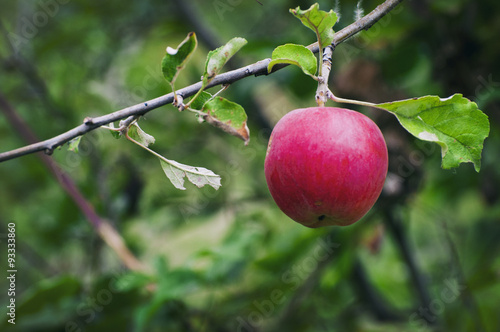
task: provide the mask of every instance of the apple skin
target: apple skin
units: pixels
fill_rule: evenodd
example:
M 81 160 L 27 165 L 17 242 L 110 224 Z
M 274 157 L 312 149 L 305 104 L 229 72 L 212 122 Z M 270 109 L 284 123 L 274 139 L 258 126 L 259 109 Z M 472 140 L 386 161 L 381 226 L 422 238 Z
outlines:
M 335 225 L 344 226 L 351 225 L 363 217 L 372 207 L 382 191 L 388 168 L 388 156 L 386 143 L 380 130 L 374 122 L 366 116 L 358 112 L 346 109 L 329 107 L 313 107 L 291 111 L 275 125 L 269 141 L 265 162 L 265 175 L 269 190 L 278 207 L 289 217 L 302 225 L 312 228 Z

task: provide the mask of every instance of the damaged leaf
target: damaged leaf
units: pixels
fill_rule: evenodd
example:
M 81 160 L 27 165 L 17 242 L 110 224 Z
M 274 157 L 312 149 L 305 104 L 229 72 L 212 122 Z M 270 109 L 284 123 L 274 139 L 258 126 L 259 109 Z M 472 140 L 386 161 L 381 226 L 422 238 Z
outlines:
M 250 133 L 247 124 L 247 116 L 242 106 L 221 97 L 217 97 L 205 103 L 202 111 L 206 113 L 204 120 L 210 124 L 226 132 L 243 140 L 247 146 L 250 138 Z

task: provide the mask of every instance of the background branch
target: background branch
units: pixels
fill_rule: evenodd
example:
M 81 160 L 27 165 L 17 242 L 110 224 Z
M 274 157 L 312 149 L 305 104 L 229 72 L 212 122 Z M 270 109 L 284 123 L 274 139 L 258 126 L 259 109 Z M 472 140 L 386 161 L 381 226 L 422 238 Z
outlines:
M 148 101 L 134 105 L 109 114 L 93 118 L 86 117 L 82 124 L 64 133 L 49 139 L 0 154 L 0 162 L 8 160 L 43 150 L 46 154 L 51 154 L 54 149 L 64 144 L 74 138 L 80 136 L 109 123 L 113 122 L 133 116 L 141 116 L 156 108 L 172 103 L 174 99 L 174 94 L 170 93 Z M 404 0 L 387 0 L 364 17 L 336 33 L 332 44 L 335 46 L 343 42 L 361 30 L 367 30 L 381 18 L 391 11 L 396 5 Z M 268 58 L 250 65 L 221 74 L 214 78 L 207 88 L 224 84 L 230 84 L 249 76 L 253 76 L 268 75 L 267 68 L 270 59 Z M 201 81 L 177 91 L 184 99 L 195 94 L 201 87 Z M 318 44 L 315 43 L 308 46 L 314 53 L 318 53 Z M 286 65 L 274 67 L 272 73 L 284 67 Z
M 388 209 L 384 211 L 385 220 L 384 220 L 397 244 L 400 252 L 406 264 L 415 289 L 416 295 L 418 296 L 420 307 L 427 307 L 432 302 L 427 287 L 427 283 L 424 277 L 420 271 L 415 257 L 414 252 L 410 246 L 402 221 L 395 214 L 393 209 Z M 424 318 L 429 324 L 434 324 L 426 315 Z
M 377 320 L 382 321 L 404 321 L 404 316 L 397 312 L 389 305 L 387 300 L 382 295 L 374 286 L 367 273 L 360 259 L 356 257 L 353 264 L 351 274 L 353 283 L 356 287 L 354 288 L 359 298 L 365 303 L 367 307 Z
M 68 194 L 102 239 L 117 255 L 125 266 L 132 270 L 143 270 L 144 268 L 142 264 L 130 251 L 126 246 L 125 243 L 120 235 L 107 220 L 101 218 L 95 211 L 92 205 L 87 201 L 74 182 L 58 165 L 53 159 L 46 155 L 38 155 L 44 164 L 56 179 L 60 185 Z M 37 141 L 36 136 L 29 127 L 10 104 L 2 93 L 0 93 L 0 109 L 9 122 L 27 143 Z

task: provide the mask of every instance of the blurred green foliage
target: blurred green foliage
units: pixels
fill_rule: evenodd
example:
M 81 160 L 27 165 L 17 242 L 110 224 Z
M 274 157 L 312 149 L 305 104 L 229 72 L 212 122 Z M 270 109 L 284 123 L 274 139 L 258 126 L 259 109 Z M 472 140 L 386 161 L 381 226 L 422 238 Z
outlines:
M 439 147 L 414 141 L 390 115 L 359 108 L 378 123 L 387 139 L 391 161 L 388 185 L 375 207 L 362 221 L 350 227 L 311 230 L 294 223 L 278 210 L 267 191 L 263 171 L 267 138 L 274 123 L 289 110 L 314 104 L 315 83 L 297 68 L 288 68 L 267 77 L 248 78 L 232 85 L 223 96 L 246 107 L 252 139 L 246 148 L 241 141 L 205 124 L 199 124 L 194 115 L 168 106 L 152 111 L 139 121 L 142 129 L 156 138 L 153 148 L 166 157 L 185 164 L 209 168 L 223 177 L 219 191 L 187 184 L 187 191 L 176 190 L 164 175 L 156 158 L 125 140 L 116 140 L 106 130 L 97 130 L 82 138 L 78 154 L 61 148 L 53 156 L 101 216 L 112 222 L 134 254 L 148 267 L 146 272 L 128 271 L 94 231 L 81 212 L 35 155 L 0 163 L 0 256 L 2 275 L 6 275 L 7 223 L 16 224 L 16 326 L 9 324 L 5 316 L 8 282 L 0 277 L 1 331 L 488 331 L 499 331 L 500 277 L 500 157 L 499 112 L 500 86 L 498 1 L 406 1 L 369 30 L 338 46 L 334 53 L 331 89 L 340 96 L 379 102 L 429 94 L 445 97 L 458 92 L 475 101 L 490 118 L 491 134 L 485 143 L 481 173 L 477 174 L 470 163 L 450 172 L 440 169 Z M 1 4 L 0 91 L 40 139 L 50 138 L 81 123 L 84 117 L 104 114 L 166 94 L 171 89 L 162 76 L 160 63 L 167 46 L 176 47 L 190 31 L 195 31 L 201 44 L 176 82 L 177 88 L 199 81 L 208 51 L 239 35 L 249 42 L 228 65 L 233 68 L 269 57 L 276 46 L 290 42 L 308 45 L 314 38 L 287 10 L 311 5 L 313 1 L 262 0 L 263 6 L 252 0 L 98 2 L 49 0 L 33 1 L 6 1 Z M 3 114 L 0 118 L 1 151 L 7 151 L 25 144 Z M 341 17 L 336 31 L 352 22 L 357 2 L 342 0 L 338 9 Z M 368 0 L 361 3 L 367 13 L 380 2 Z M 321 9 L 331 8 L 333 1 L 319 1 Z

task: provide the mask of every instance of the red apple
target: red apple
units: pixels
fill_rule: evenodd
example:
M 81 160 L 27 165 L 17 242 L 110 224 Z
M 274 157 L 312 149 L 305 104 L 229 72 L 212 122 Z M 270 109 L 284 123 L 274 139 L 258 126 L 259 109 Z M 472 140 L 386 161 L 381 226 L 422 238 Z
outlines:
M 270 192 L 279 208 L 292 219 L 305 226 L 312 228 L 333 225 L 346 226 L 354 223 L 364 216 L 372 207 L 380 194 L 386 177 L 388 166 L 388 156 L 386 144 L 381 131 L 373 121 L 361 113 L 346 109 L 327 107 L 312 107 L 304 109 L 297 109 L 285 115 L 275 126 L 270 138 L 265 161 L 265 175 Z

